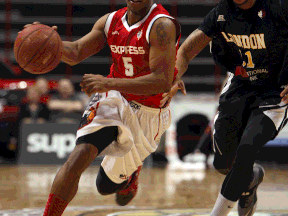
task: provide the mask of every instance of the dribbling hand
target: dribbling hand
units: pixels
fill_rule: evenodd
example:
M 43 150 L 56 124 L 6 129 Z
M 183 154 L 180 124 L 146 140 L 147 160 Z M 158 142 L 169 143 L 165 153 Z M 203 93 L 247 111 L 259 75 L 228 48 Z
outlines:
M 22 28 L 26 28 L 32 25 L 42 24 L 40 22 L 36 21 L 31 24 L 27 24 Z M 57 26 L 56 26 L 52 26 L 52 30 L 53 28 L 56 32 L 58 28 Z M 18 31 L 18 33 L 19 33 L 19 32 Z
M 108 80 L 110 78 L 103 77 L 102 75 L 86 74 L 85 74 L 81 83 L 80 82 L 81 90 L 82 91 L 84 91 L 86 95 L 90 96 L 89 97 L 93 94 L 97 93 L 101 93 L 109 91 L 108 86 L 107 88 Z
M 175 82 L 174 80 L 171 90 L 169 91 L 171 92 L 165 93 L 161 96 L 164 98 L 160 101 L 160 107 L 162 107 L 166 104 L 169 104 L 171 101 L 172 97 L 176 94 L 179 89 L 180 89 L 183 95 L 186 95 L 186 91 L 184 82 L 180 78 L 176 78 Z

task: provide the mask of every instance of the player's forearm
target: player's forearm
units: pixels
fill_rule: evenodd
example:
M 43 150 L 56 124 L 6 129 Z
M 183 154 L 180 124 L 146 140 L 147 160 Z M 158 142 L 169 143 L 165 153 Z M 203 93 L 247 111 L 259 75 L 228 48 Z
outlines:
M 66 63 L 72 66 L 77 64 L 78 62 L 78 57 L 79 53 L 77 43 L 75 42 L 63 41 L 63 51 L 61 60 Z
M 186 72 L 188 68 L 189 62 L 197 56 L 209 43 L 212 39 L 213 38 L 208 37 L 204 32 L 198 29 L 194 30 L 184 42 L 179 49 L 177 54 L 176 67 L 178 70 L 178 77 L 180 77 Z
M 169 79 L 164 76 L 156 76 L 152 74 L 147 75 L 131 79 L 123 78 L 114 78 L 108 79 L 108 88 L 112 90 L 116 90 L 120 92 L 126 93 L 142 95 L 148 95 L 162 93 L 169 92 L 173 83 L 168 81 Z
M 177 78 L 181 78 L 186 71 L 187 71 L 190 59 L 185 55 L 185 51 L 182 49 L 180 50 L 179 50 L 177 54 L 176 67 L 178 70 Z
M 63 55 L 61 60 L 65 62 L 70 65 L 74 65 L 79 63 L 85 59 L 99 52 L 106 44 L 106 37 L 104 31 L 105 24 L 108 16 L 110 14 L 106 14 L 106 15 L 100 18 L 94 25 L 92 29 L 89 33 L 77 40 L 73 42 L 64 41 L 63 44 L 64 49 L 63 51 Z

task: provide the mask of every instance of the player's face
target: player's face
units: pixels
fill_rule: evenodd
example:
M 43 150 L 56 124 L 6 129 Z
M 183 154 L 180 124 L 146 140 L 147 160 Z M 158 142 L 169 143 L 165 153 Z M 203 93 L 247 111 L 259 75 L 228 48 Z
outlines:
M 256 1 L 257 0 L 233 0 L 236 6 L 237 5 L 239 8 L 244 9 L 248 9 L 252 7 Z
M 153 0 L 126 0 L 127 6 L 130 11 L 134 13 L 140 13 L 141 11 L 145 11 L 149 9 L 153 3 Z

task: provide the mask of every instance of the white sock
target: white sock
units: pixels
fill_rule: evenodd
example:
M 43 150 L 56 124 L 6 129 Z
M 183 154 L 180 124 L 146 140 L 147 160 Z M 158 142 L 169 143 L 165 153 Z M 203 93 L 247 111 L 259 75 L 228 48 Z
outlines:
M 211 213 L 211 216 L 227 216 L 233 208 L 237 202 L 231 201 L 227 199 L 220 193 L 219 194 L 213 209 Z

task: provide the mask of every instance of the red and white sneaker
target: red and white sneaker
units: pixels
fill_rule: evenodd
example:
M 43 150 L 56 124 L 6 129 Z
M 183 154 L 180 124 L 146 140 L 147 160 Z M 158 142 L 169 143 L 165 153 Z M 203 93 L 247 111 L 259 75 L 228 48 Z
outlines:
M 139 180 L 139 176 L 142 166 L 139 166 L 137 170 L 131 175 L 128 181 L 128 183 L 126 187 L 116 193 L 116 203 L 121 206 L 125 206 L 126 205 L 135 197 L 137 193 Z

